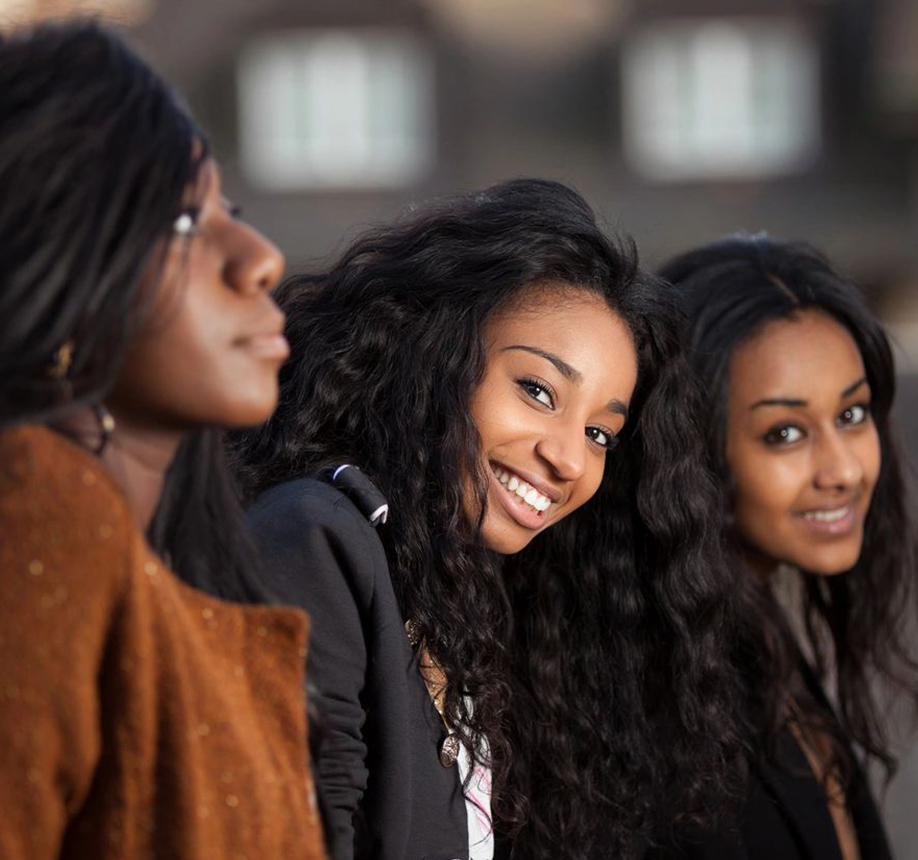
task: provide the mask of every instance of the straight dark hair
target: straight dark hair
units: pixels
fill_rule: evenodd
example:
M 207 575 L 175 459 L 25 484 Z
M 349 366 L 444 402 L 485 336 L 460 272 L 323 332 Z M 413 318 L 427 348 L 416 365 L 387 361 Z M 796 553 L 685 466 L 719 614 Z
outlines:
M 174 92 L 112 31 L 89 19 L 46 24 L 0 37 L 0 320 L 0 428 L 27 423 L 50 423 L 81 406 L 101 404 L 115 385 L 127 347 L 147 320 L 147 285 L 156 284 L 166 246 L 186 194 L 198 184 L 198 170 L 207 153 L 207 142 Z M 225 466 L 218 431 L 206 430 L 188 435 L 167 477 L 163 497 L 148 536 L 153 546 L 190 583 L 230 599 L 257 599 L 263 594 L 250 575 L 254 557 L 245 540 L 242 515 Z M 65 377 L 52 372 L 58 351 L 72 347 L 72 362 Z
M 249 498 L 277 484 L 344 462 L 356 462 L 387 496 L 392 514 L 381 534 L 403 616 L 413 620 L 449 679 L 446 710 L 471 751 L 486 737 L 491 751 L 496 822 L 518 857 L 584 858 L 631 855 L 670 816 L 705 817 L 722 802 L 739 755 L 736 702 L 739 680 L 725 654 L 736 633 L 730 607 L 736 577 L 728 567 L 716 521 L 719 491 L 705 465 L 699 422 L 701 406 L 681 350 L 681 326 L 664 283 L 639 268 L 633 243 L 615 243 L 603 234 L 585 200 L 564 185 L 542 180 L 518 180 L 414 210 L 397 223 L 362 234 L 327 271 L 291 277 L 275 294 L 287 315 L 292 356 L 281 372 L 281 404 L 270 422 L 236 437 L 237 473 Z M 488 481 L 468 404 L 486 369 L 486 323 L 541 289 L 598 296 L 625 322 L 635 342 L 640 376 L 618 447 L 608 456 L 601 488 L 589 503 L 538 537 L 521 554 L 502 558 L 484 549 L 479 521 L 469 523 L 465 497 L 470 478 L 480 513 L 485 509 Z
M 803 722 L 828 737 L 832 745 L 831 771 L 847 786 L 853 775 L 851 740 L 884 768 L 888 780 L 896 765 L 887 734 L 887 694 L 903 694 L 914 710 L 918 707 L 918 667 L 906 641 L 907 623 L 915 618 L 915 528 L 907 470 L 890 418 L 896 384 L 893 357 L 887 337 L 856 285 L 839 274 L 822 254 L 806 244 L 740 234 L 686 253 L 665 264 L 660 273 L 674 283 L 688 316 L 693 366 L 709 399 L 706 430 L 719 480 L 730 490 L 723 519 L 737 553 L 742 552 L 732 517 L 733 485 L 726 457 L 727 400 L 732 356 L 737 348 L 775 320 L 792 319 L 803 310 L 817 310 L 832 317 L 850 333 L 861 353 L 872 395 L 870 410 L 879 435 L 882 463 L 866 523 L 861 555 L 854 567 L 843 575 L 828 577 L 801 571 L 804 588 L 802 614 L 806 636 L 820 678 L 837 677 L 837 718 L 809 690 L 800 672 L 800 649 L 782 613 L 774 606 L 762 615 L 762 658 L 747 665 L 761 710 L 769 715 L 766 734 L 772 741 L 788 716 L 791 699 Z

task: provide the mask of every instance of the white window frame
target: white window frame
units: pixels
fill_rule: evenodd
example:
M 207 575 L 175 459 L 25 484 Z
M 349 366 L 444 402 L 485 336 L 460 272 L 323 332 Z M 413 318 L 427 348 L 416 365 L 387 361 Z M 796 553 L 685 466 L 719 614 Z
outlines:
M 821 90 L 818 46 L 806 27 L 792 20 L 744 17 L 672 20 L 645 25 L 625 45 L 622 56 L 623 147 L 627 161 L 646 178 L 659 181 L 766 178 L 795 173 L 808 167 L 819 154 L 821 135 Z
M 317 29 L 267 34 L 250 43 L 240 55 L 238 73 L 240 149 L 244 171 L 253 183 L 274 191 L 353 188 L 392 188 L 414 184 L 433 168 L 435 140 L 434 67 L 429 48 L 416 33 L 398 28 L 366 28 L 349 30 Z M 386 98 L 392 99 L 395 119 L 372 114 L 375 107 Z M 379 72 L 387 67 L 393 76 L 388 83 Z

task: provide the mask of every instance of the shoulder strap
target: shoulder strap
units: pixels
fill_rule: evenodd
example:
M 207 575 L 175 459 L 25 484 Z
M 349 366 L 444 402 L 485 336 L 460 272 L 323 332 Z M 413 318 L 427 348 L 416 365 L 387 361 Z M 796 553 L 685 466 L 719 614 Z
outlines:
M 356 466 L 349 464 L 342 464 L 332 471 L 330 483 L 345 494 L 374 527 L 385 524 L 388 514 L 388 504 L 386 499 L 367 476 Z

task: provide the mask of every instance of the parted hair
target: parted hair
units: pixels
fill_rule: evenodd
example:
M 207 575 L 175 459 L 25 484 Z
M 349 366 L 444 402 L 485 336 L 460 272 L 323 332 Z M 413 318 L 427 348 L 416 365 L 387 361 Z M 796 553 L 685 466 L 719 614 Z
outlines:
M 841 575 L 828 577 L 801 571 L 803 584 L 802 621 L 819 678 L 836 680 L 838 705 L 835 714 L 814 695 L 801 674 L 801 651 L 785 618 L 767 589 L 762 593 L 773 607 L 762 614 L 759 659 L 746 666 L 761 712 L 768 714 L 764 740 L 773 740 L 792 709 L 806 726 L 820 732 L 832 742 L 831 772 L 848 784 L 854 773 L 851 742 L 884 767 L 889 778 L 896 769 L 887 733 L 889 694 L 905 694 L 913 713 L 918 705 L 918 666 L 906 640 L 907 624 L 915 619 L 915 528 L 908 472 L 890 416 L 896 385 L 894 362 L 888 338 L 856 284 L 839 274 L 821 253 L 804 243 L 777 241 L 763 234 L 739 234 L 683 254 L 662 267 L 661 274 L 673 282 L 689 320 L 691 360 L 709 399 L 705 412 L 710 453 L 720 481 L 728 488 L 725 528 L 737 552 L 742 552 L 732 515 L 733 484 L 725 452 L 730 361 L 737 347 L 758 333 L 772 320 L 793 319 L 801 310 L 814 309 L 831 316 L 851 334 L 863 360 L 871 392 L 870 410 L 879 435 L 882 464 L 865 525 L 862 551 L 855 567 Z

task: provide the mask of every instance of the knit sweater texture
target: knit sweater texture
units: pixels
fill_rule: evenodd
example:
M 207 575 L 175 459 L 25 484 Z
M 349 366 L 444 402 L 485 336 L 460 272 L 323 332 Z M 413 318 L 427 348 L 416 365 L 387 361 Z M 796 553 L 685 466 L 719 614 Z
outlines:
M 44 427 L 22 427 L 0 433 L 0 806 L 0 856 L 5 860 L 89 860 L 256 860 L 282 858 L 321 860 L 324 854 L 308 758 L 304 668 L 308 621 L 302 611 L 225 603 L 188 587 L 172 574 L 148 546 L 122 493 L 93 455 Z

